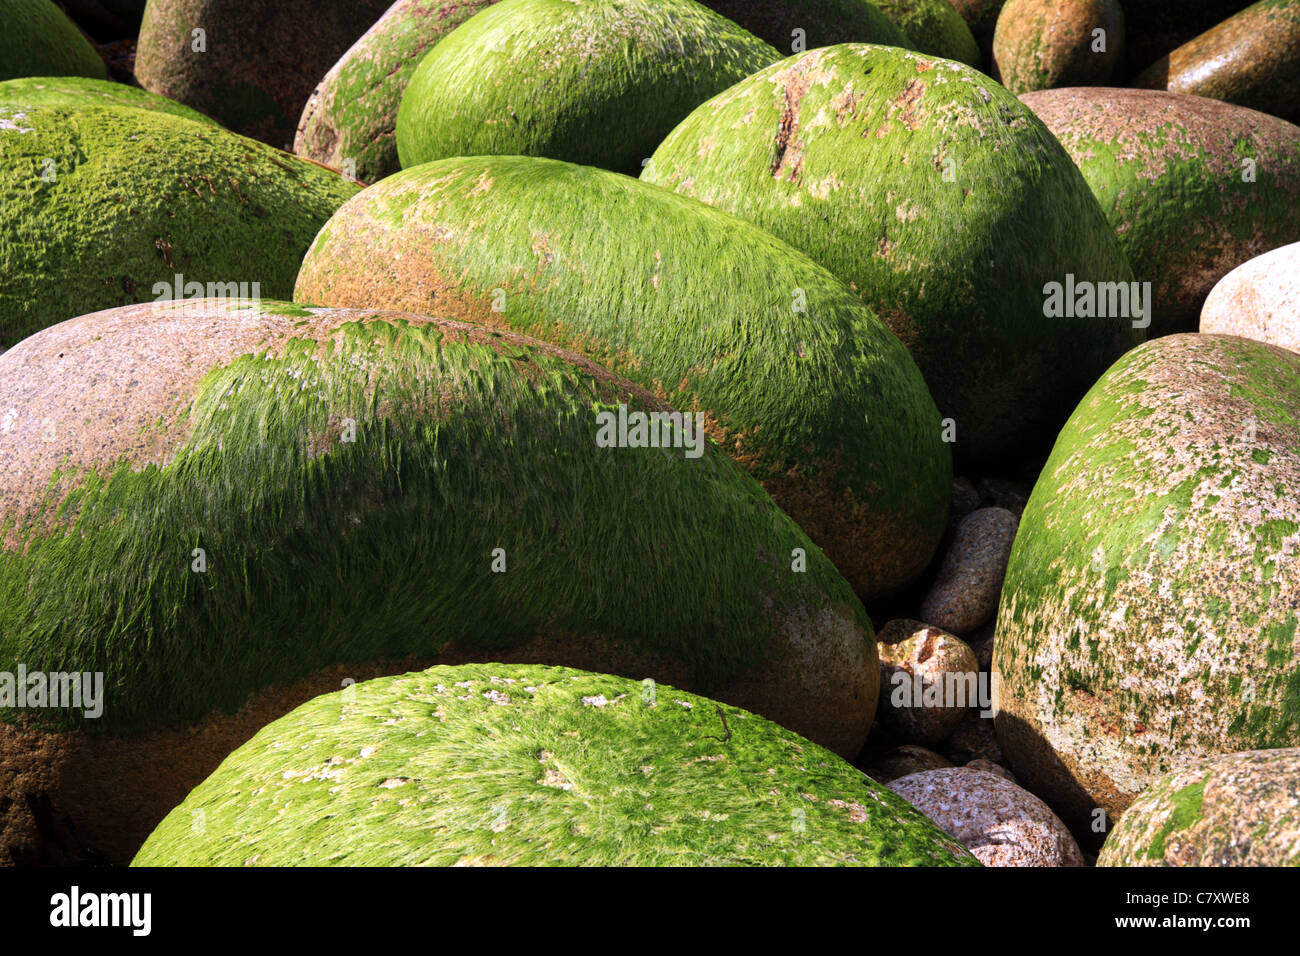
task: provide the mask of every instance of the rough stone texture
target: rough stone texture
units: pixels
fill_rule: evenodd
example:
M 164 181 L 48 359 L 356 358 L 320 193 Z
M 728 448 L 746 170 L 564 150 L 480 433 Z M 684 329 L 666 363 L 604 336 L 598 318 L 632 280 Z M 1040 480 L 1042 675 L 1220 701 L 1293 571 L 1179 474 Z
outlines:
M 871 0 L 908 38 L 918 52 L 957 61 L 976 68 L 980 63 L 980 50 L 964 19 L 947 0 Z
M 1300 128 L 1280 119 L 1216 100 L 1159 91 L 1079 88 L 1028 93 L 1022 99 L 1060 140 L 1082 171 L 1131 261 L 1136 280 L 1152 283 L 1154 307 L 1150 337 L 1194 329 L 1205 297 L 1219 280 L 1237 265 L 1279 246 L 1300 240 L 1300 218 L 1293 213 L 1300 202 Z
M 314 87 L 336 61 L 385 11 L 393 0 L 150 0 L 139 33 L 135 72 L 144 89 L 172 98 L 216 119 L 228 128 L 285 150 L 291 147 L 297 122 Z M 205 30 L 206 51 L 195 51 L 194 29 Z
M 801 37 L 804 50 L 848 42 L 860 42 L 912 48 L 911 40 L 869 0 L 712 0 L 700 0 L 706 6 L 739 25 L 774 47 L 784 56 L 798 51 L 793 48 L 796 29 L 804 31 Z
M 1005 763 L 1006 759 L 999 745 L 995 729 L 995 720 L 993 716 L 981 716 L 981 710 L 973 708 L 967 711 L 958 727 L 945 743 L 943 749 L 945 754 L 954 764 L 965 765 L 977 759 L 982 759 L 997 763 Z
M 1300 0 L 1261 0 L 1162 57 L 1133 81 L 1135 86 L 1214 98 L 1257 110 L 1300 123 Z
M 401 97 L 425 54 L 453 29 L 496 0 L 399 0 L 341 57 L 312 92 L 300 117 L 293 152 L 340 170 L 351 160 L 356 178 L 371 184 L 400 170 L 396 139 L 396 123 Z
M 1289 748 L 1231 754 L 1197 761 L 1159 778 L 1134 801 L 1106 840 L 1097 864 L 1101 866 L 1291 866 L 1300 866 L 1300 749 Z
M 1002 9 L 993 43 L 992 73 L 1014 94 L 1055 87 L 1108 86 L 1124 54 L 1125 24 L 1123 12 L 1117 0 L 1009 0 Z M 1103 38 L 1094 37 L 1094 30 L 1104 30 Z M 1104 50 L 1094 49 L 1103 42 Z
M 402 313 L 305 309 L 282 303 L 204 300 L 140 305 L 80 317 L 37 333 L 0 356 L 0 670 L 103 671 L 106 701 L 98 720 L 71 710 L 0 710 L 7 727 L 0 756 L 0 842 L 10 859 L 67 861 L 80 845 L 118 862 L 176 800 L 174 788 L 246 738 L 247 721 L 226 719 L 253 700 L 260 713 L 302 698 L 278 691 L 338 664 L 354 667 L 413 656 L 427 663 L 475 660 L 554 662 L 710 690 L 719 700 L 763 713 L 850 757 L 859 753 L 874 715 L 879 670 L 870 623 L 846 581 L 750 478 L 711 445 L 696 459 L 676 449 L 595 447 L 596 407 L 666 412 L 668 406 L 576 355 L 499 330 Z M 784 554 L 803 548 L 807 571 L 793 574 Z M 677 601 L 684 573 L 700 591 Z M 197 738 L 201 754 L 175 758 Z
M 1042 801 L 999 775 L 966 767 L 921 772 L 889 782 L 887 786 L 915 806 L 938 826 L 958 839 L 986 866 L 1024 867 L 1084 866 L 1084 859 L 1074 839 L 1064 825 Z
M 1127 53 L 1122 76 L 1125 82 L 1155 61 L 1229 17 L 1251 5 L 1252 0 L 1121 0 L 1127 27 Z
M 1300 354 L 1229 336 L 1188 334 L 1157 339 L 1127 354 L 1093 389 L 1062 432 L 1023 516 L 1003 588 L 993 660 L 1000 677 L 999 740 L 1019 780 L 1046 800 L 1078 833 L 1090 832 L 1095 807 L 1115 821 L 1139 792 L 1186 760 L 1227 752 L 1300 744 Z
M 920 606 L 920 616 L 926 623 L 958 635 L 966 635 L 987 621 L 996 610 L 1008 559 L 1018 526 L 1016 515 L 1002 508 L 979 508 L 961 521 L 940 567 L 934 583 Z
M 637 175 L 657 145 L 694 107 L 781 57 L 777 50 L 734 23 L 691 0 L 501 0 L 453 31 L 424 56 L 402 96 L 395 131 L 402 168 L 449 158 L 488 155 L 518 155 L 545 157 Z
M 884 727 L 908 742 L 925 745 L 934 744 L 947 738 L 961 722 L 967 708 L 977 702 L 977 686 L 974 679 L 979 666 L 971 650 L 960 638 L 918 621 L 895 620 L 888 623 L 879 631 L 880 695 L 877 716 Z
M 358 188 L 333 172 L 219 128 L 150 110 L 121 107 L 91 108 L 31 107 L 0 100 L 0 274 L 0 347 L 9 347 L 41 328 L 88 312 L 176 295 L 175 282 L 202 284 L 202 295 L 289 297 L 303 256 L 326 219 Z
M 1300 352 L 1300 243 L 1293 243 L 1252 259 L 1233 270 L 1216 285 L 1207 298 L 1201 314 L 1200 332 L 1242 336 Z
M 950 452 L 923 379 L 898 339 L 836 277 L 759 228 L 716 209 L 608 171 L 531 157 L 480 157 L 432 163 L 400 173 L 364 191 L 325 226 L 305 259 L 294 294 L 299 301 L 360 308 L 373 301 L 505 327 L 579 351 L 679 407 L 703 414 L 709 435 L 761 482 L 866 599 L 900 589 L 925 569 L 944 530 L 951 478 Z
M 946 758 L 922 746 L 911 744 L 904 744 L 881 754 L 870 761 L 873 777 L 886 781 L 927 770 L 951 767 L 952 763 Z
M 649 700 L 640 682 L 565 668 L 481 665 L 432 669 L 373 681 L 314 700 L 260 731 L 165 819 L 136 857 L 135 865 L 558 865 L 975 865 L 971 856 L 912 807 L 831 753 L 760 717 L 665 685 Z
M 50 0 L 4 0 L 2 28 L 0 32 L 0 80 L 34 76 L 81 76 L 107 79 L 107 67 L 92 45 L 69 18 Z
M 699 107 L 661 144 L 641 178 L 749 219 L 816 259 L 856 290 L 910 349 L 943 415 L 955 419 L 955 456 L 999 462 L 1043 431 L 1054 434 L 1078 400 L 1113 360 L 1144 337 L 1127 318 L 1069 319 L 1045 318 L 1043 286 L 1071 274 L 1094 281 L 1130 282 L 1131 269 L 1079 171 L 1050 132 L 1000 85 L 968 67 L 892 48 L 847 44 L 796 56 L 759 72 Z
M 1005 779 L 1018 786 L 1018 781 L 1008 768 L 984 758 L 976 758 L 963 765 L 968 769 L 992 773 Z

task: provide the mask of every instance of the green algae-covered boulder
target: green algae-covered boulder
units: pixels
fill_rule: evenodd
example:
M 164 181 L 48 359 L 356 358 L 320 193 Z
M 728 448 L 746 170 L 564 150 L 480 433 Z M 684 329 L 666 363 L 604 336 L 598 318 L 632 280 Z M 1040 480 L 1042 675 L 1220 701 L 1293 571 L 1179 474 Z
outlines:
M 407 314 L 306 309 L 275 302 L 185 300 L 104 311 L 46 329 L 0 355 L 0 672 L 103 673 L 102 708 L 0 709 L 0 823 L 9 852 L 57 862 L 87 845 L 113 860 L 128 859 L 159 819 L 257 727 L 342 681 L 452 661 L 506 660 L 564 664 L 687 686 L 760 713 L 849 757 L 857 753 L 870 727 L 878 691 L 878 662 L 870 623 L 852 591 L 820 551 L 747 475 L 703 439 L 702 425 L 576 356 L 505 332 Z M 56 833 L 32 809 L 47 805 Z
M 1200 760 L 1160 778 L 1140 795 L 1107 839 L 1097 862 L 1101 866 L 1300 866 L 1300 749 L 1287 748 L 1239 753 Z
M 996 726 L 1001 746 L 1021 782 L 1048 801 L 1079 834 L 1093 833 L 1094 809 L 1104 810 L 1113 823 L 1140 791 L 1186 760 L 1227 752 L 1300 745 L 1300 661 L 1296 653 L 1300 607 L 1300 354 L 1232 336 L 1187 334 L 1159 338 L 1128 353 L 1097 383 L 1063 430 L 1024 511 L 1007 570 L 997 621 L 993 663 L 1001 681 Z
M 295 292 L 296 301 L 348 308 L 371 302 L 502 326 L 584 353 L 682 409 L 703 413 L 711 438 L 760 481 L 865 598 L 898 589 L 925 568 L 944 529 L 952 466 L 937 412 L 915 365 L 890 331 L 834 276 L 757 227 L 684 197 L 605 170 L 528 157 L 477 157 L 431 163 L 390 177 L 345 204 L 322 230 L 304 261 Z
M 358 188 L 333 172 L 216 127 L 153 111 L 119 107 L 68 108 L 20 105 L 0 99 L 0 206 L 5 212 L 0 222 L 0 347 L 8 347 L 37 330 L 88 311 L 171 296 L 194 295 L 184 288 L 194 282 L 215 295 L 290 296 L 300 260 L 323 222 Z
M 444 158 L 483 155 L 543 156 L 635 174 L 663 137 L 698 104 L 781 56 L 773 47 L 693 0 L 504 0 L 477 13 L 426 53 L 403 95 L 397 119 L 397 147 L 403 168 Z
M 1300 0 L 1261 0 L 1169 53 L 1149 67 L 1134 82 L 1135 86 L 1215 98 L 1271 114 L 1293 122 L 1300 122 Z
M 674 688 L 562 667 L 474 664 L 377 679 L 310 701 L 266 727 L 234 753 L 163 820 L 136 856 L 134 866 L 400 866 L 509 865 L 684 866 L 787 865 L 932 866 L 977 865 L 970 853 L 907 803 L 835 755 L 758 716 Z
M 363 182 L 375 182 L 401 169 L 397 151 L 396 124 L 401 97 L 425 53 L 463 21 L 496 0 L 399 0 L 345 53 L 313 91 L 300 118 L 293 152 L 336 168 L 345 168 Z
M 912 48 L 911 40 L 870 0 L 703 0 L 704 5 L 736 23 L 785 54 L 845 42 L 866 42 Z
M 923 53 L 955 60 L 977 68 L 980 64 L 980 50 L 964 18 L 948 0 L 869 0 L 879 9 L 908 37 L 913 47 Z
M 1075 165 L 1042 123 L 999 84 L 961 64 L 877 45 L 839 45 L 793 57 L 756 74 L 698 108 L 661 144 L 641 178 L 747 218 L 809 255 L 848 282 L 909 347 L 943 415 L 955 419 L 956 455 L 992 460 L 1044 427 L 1054 432 L 1073 405 L 1115 358 L 1141 338 L 1132 318 L 1109 310 L 1105 318 L 1049 314 L 1048 284 L 1071 281 L 1127 283 L 1132 276 L 1124 255 Z
M 130 107 L 181 116 L 192 121 L 215 125 L 215 121 L 184 105 L 138 88 L 107 80 L 78 77 L 27 77 L 0 82 L 0 103 L 18 106 L 47 106 L 68 109 L 77 109 L 90 106 Z
M 1203 97 L 1144 90 L 1075 88 L 1028 93 L 1022 99 L 1062 143 L 1081 170 L 1130 260 L 1137 281 L 1152 283 L 1152 336 L 1195 329 L 1203 302 L 1215 284 L 1234 267 L 1269 250 L 1300 239 L 1300 219 L 1294 213 L 1300 198 L 1300 128 L 1274 117 Z
M 999 18 L 993 45 L 993 74 L 1014 94 L 1056 87 L 1107 86 L 1122 60 L 1125 36 L 1125 23 L 1122 9 L 1116 0 L 1009 0 Z
M 149 0 L 140 30 L 134 73 L 144 88 L 186 104 L 214 118 L 227 128 L 287 150 L 294 139 L 296 124 L 314 87 L 341 55 L 382 16 L 393 0 Z
M 1250 6 L 1253 0 L 1121 0 L 1127 27 L 1126 58 L 1122 76 L 1130 78 L 1173 50 L 1236 13 Z
M 0 80 L 31 76 L 79 76 L 107 79 L 107 67 L 92 45 L 65 14 L 50 0 L 5 0 L 0 32 Z

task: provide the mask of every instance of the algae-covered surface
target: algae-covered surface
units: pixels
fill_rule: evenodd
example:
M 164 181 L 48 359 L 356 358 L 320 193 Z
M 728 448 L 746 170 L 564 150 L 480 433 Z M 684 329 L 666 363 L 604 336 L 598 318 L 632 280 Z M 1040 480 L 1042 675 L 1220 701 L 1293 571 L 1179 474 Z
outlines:
M 81 77 L 42 76 L 21 78 L 0 82 L 0 102 L 20 106 L 43 106 L 72 109 L 94 106 L 119 107 L 131 107 L 176 115 L 196 122 L 217 125 L 214 120 L 182 104 L 142 89 L 111 81 Z
M 134 866 L 455 865 L 931 865 L 978 865 L 965 849 L 903 800 L 830 753 L 761 717 L 665 686 L 562 668 L 483 664 L 430 670 L 366 682 L 342 692 L 317 698 L 263 729 L 235 753 L 162 822 L 134 860 Z
M 107 67 L 94 48 L 73 23 L 51 0 L 5 0 L 0 35 L 0 80 L 31 76 L 78 76 L 107 79 Z

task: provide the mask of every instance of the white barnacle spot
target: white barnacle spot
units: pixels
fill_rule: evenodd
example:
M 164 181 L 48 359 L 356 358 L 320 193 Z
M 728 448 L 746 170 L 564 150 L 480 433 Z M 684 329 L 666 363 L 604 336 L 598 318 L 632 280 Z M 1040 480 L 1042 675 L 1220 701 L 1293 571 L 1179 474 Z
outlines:
M 400 777 L 393 777 L 385 780 L 378 785 L 382 789 L 392 789 L 403 786 L 410 782 L 410 778 Z
M 598 695 L 583 697 L 581 702 L 586 706 L 593 706 L 599 708 L 605 707 L 609 702 L 603 694 Z
M 374 755 L 377 751 L 378 747 L 374 745 L 368 745 L 361 748 L 360 753 L 360 758 L 368 758 Z
M 494 704 L 501 706 L 505 706 L 510 705 L 511 701 L 507 694 L 493 690 L 484 691 L 482 696 Z
M 566 791 L 572 790 L 574 785 L 564 774 L 557 770 L 551 768 L 547 768 L 540 783 L 545 786 L 561 789 Z
M 673 701 L 686 709 L 693 709 L 693 703 L 688 701 L 678 700 Z

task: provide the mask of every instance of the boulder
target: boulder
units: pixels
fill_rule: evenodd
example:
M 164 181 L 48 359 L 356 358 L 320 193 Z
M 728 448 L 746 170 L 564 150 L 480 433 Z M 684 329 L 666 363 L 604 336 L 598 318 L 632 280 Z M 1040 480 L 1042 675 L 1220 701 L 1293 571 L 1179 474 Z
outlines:
M 1292 122 L 1300 122 L 1300 0 L 1262 0 L 1218 24 L 1155 62 L 1133 81 L 1134 86 L 1214 98 L 1277 116 Z
M 1136 799 L 1107 839 L 1098 860 L 1098 866 L 1296 867 L 1300 865 L 1300 749 L 1288 748 L 1237 753 L 1199 760 L 1162 776 Z
M 234 753 L 161 822 L 134 860 L 134 866 L 736 866 L 976 866 L 971 855 L 908 804 L 828 751 L 754 714 L 676 689 L 579 670 L 494 663 L 443 667 L 376 680 L 314 699 L 266 727 Z
M 329 215 L 358 188 L 336 174 L 210 124 L 138 108 L 28 106 L 0 100 L 0 205 L 6 212 L 0 223 L 0 347 L 8 348 L 34 331 L 84 313 L 131 303 L 195 295 L 288 297 L 305 251 Z
M 683 409 L 703 412 L 710 436 L 765 486 L 785 511 L 817 542 L 865 599 L 900 588 L 924 569 L 942 536 L 948 504 L 951 464 L 932 399 L 907 351 L 870 310 L 830 273 L 752 224 L 689 199 L 608 171 L 531 157 L 478 157 L 434 162 L 393 176 L 359 194 L 324 227 L 304 261 L 295 292 L 296 301 L 341 307 L 363 307 L 370 302 L 501 326 L 581 352 Z
M 50 0 L 5 0 L 3 26 L 0 36 L 0 81 L 14 78 L 34 76 L 78 76 L 107 79 L 107 67 L 90 42 L 70 19 Z
M 214 126 L 218 125 L 210 118 L 177 102 L 141 89 L 113 81 L 81 77 L 26 77 L 0 82 L 0 103 L 15 106 L 34 106 L 53 107 L 71 110 L 94 106 L 115 107 L 130 107 L 179 116 L 189 120 Z
M 1125 40 L 1124 14 L 1117 0 L 1010 0 L 1002 9 L 993 43 L 993 74 L 1014 94 L 1055 87 L 1108 86 L 1122 60 Z
M 216 119 L 227 128 L 277 147 L 289 149 L 294 137 L 295 126 L 314 87 L 341 55 L 382 16 L 393 0 L 149 0 L 140 29 L 134 71 L 142 87 L 185 104 Z
M 1017 530 L 1017 516 L 1003 507 L 978 508 L 960 521 L 932 585 L 921 605 L 920 618 L 929 624 L 957 635 L 969 634 L 992 617 L 996 611 L 1008 559 Z
M 1218 282 L 1207 298 L 1201 313 L 1200 332 L 1243 336 L 1300 352 L 1300 243 L 1292 243 L 1243 263 Z
M 892 621 L 881 629 L 878 644 L 880 663 L 880 701 L 877 708 L 877 717 L 883 727 L 909 743 L 932 745 L 948 738 L 961 722 L 967 709 L 978 702 L 977 662 L 970 648 L 958 637 L 917 621 Z
M 1126 355 L 1093 387 L 1062 432 L 1022 517 L 1003 587 L 993 653 L 1000 689 L 997 736 L 1019 780 L 1046 800 L 1077 833 L 1093 832 L 1102 810 L 1113 824 L 1142 790 L 1185 761 L 1227 752 L 1300 745 L 1300 664 L 1296 655 L 1300 577 L 1300 354 L 1243 338 L 1189 333 L 1154 340 Z
M 1048 317 L 1045 284 L 1053 281 L 1130 282 L 1132 275 L 1121 249 L 1078 170 L 1047 128 L 997 83 L 967 67 L 894 48 L 847 44 L 808 52 L 761 71 L 695 110 L 659 147 L 641 178 L 751 220 L 809 255 L 850 284 L 907 345 L 932 391 L 957 457 L 991 462 L 1024 445 L 1041 429 L 1053 434 L 1078 399 L 1112 361 L 1143 336 L 1130 317 Z
M 403 168 L 447 158 L 484 155 L 523 155 L 553 158 L 637 175 L 659 141 L 698 104 L 781 57 L 773 47 L 693 0 L 505 0 L 484 9 L 449 34 L 424 56 L 403 94 L 397 117 L 397 149 Z
M 1078 165 L 1114 229 L 1140 283 L 1151 283 L 1152 311 L 1149 333 L 1152 337 L 1194 329 L 1206 296 L 1220 279 L 1238 265 L 1273 248 L 1300 239 L 1300 220 L 1293 214 L 1300 197 L 1300 128 L 1279 119 L 1226 103 L 1195 96 L 1145 90 L 1077 88 L 1028 93 L 1022 98 L 1063 144 Z
M 978 67 L 980 63 L 979 47 L 961 14 L 946 0 L 871 0 L 908 38 L 912 47 L 925 54 L 959 61 L 973 67 Z
M 870 0 L 702 0 L 704 5 L 739 25 L 774 47 L 783 55 L 799 51 L 846 42 L 863 42 L 912 48 L 911 40 Z
M 396 139 L 397 114 L 402 95 L 426 52 L 461 23 L 496 0 L 399 0 L 359 39 L 325 75 L 310 96 L 300 118 L 294 142 L 294 153 L 345 171 L 363 182 L 372 183 L 400 170 Z
M 1125 83 L 1137 73 L 1178 47 L 1236 13 L 1250 6 L 1253 0 L 1121 0 L 1126 22 L 1126 60 L 1122 75 Z
M 84 316 L 39 332 L 0 356 L 0 671 L 102 673 L 104 708 L 0 709 L 0 818 L 8 853 L 28 862 L 68 862 L 84 846 L 113 862 L 129 859 L 158 820 L 256 728 L 343 681 L 441 663 L 473 661 L 555 662 L 708 690 L 721 701 L 761 713 L 849 757 L 865 741 L 877 699 L 878 665 L 870 622 L 846 581 L 760 487 L 666 405 L 569 352 L 497 330 L 402 313 L 305 309 L 285 303 L 201 300 L 138 305 Z M 658 445 L 600 443 L 609 417 L 657 422 Z M 790 566 L 795 549 L 804 554 L 802 572 Z

